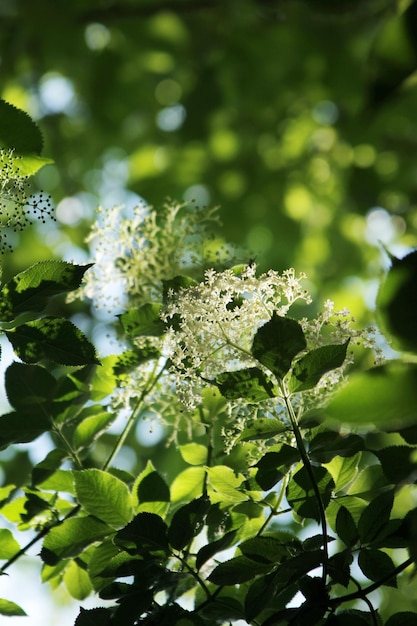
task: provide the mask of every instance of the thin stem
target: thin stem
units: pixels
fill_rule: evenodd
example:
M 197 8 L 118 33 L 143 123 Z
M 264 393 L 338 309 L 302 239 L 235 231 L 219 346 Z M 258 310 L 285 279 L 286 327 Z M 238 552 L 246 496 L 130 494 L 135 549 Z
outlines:
M 124 444 L 139 415 L 144 399 L 152 390 L 168 365 L 165 363 L 160 370 L 147 386 L 143 390 L 138 399 L 128 420 L 111 453 L 102 467 L 102 471 L 106 471 Z
M 403 571 L 414 563 L 414 559 L 409 558 L 397 567 L 390 573 L 384 576 L 379 580 L 364 588 L 355 592 L 336 598 L 330 600 L 329 606 L 336 607 L 343 603 L 359 599 L 364 599 L 369 594 L 376 590 L 387 582 L 393 579 L 395 576 Z
M 83 469 L 83 465 L 81 461 L 78 456 L 77 452 L 73 449 L 70 443 L 64 434 L 61 429 L 60 429 L 55 425 L 53 431 L 57 437 L 59 437 L 64 444 L 67 450 L 75 465 L 79 470 Z
M 327 524 L 324 506 L 316 479 L 314 475 L 312 466 L 306 450 L 304 444 L 293 407 L 289 399 L 289 395 L 282 380 L 280 380 L 280 386 L 295 437 L 297 445 L 301 458 L 310 480 L 316 500 L 318 509 L 323 538 L 323 543 L 324 559 L 322 571 L 322 578 L 325 584 L 327 577 L 327 567 L 329 556 L 328 550 L 327 529 Z
M 28 550 L 45 536 L 46 536 L 50 529 L 58 526 L 68 519 L 74 516 L 81 509 L 79 504 L 68 513 L 62 519 L 50 524 L 46 526 L 40 531 L 23 547 L 0 568 L 0 575 L 4 574 L 5 571 L 16 561 L 22 556 L 24 556 Z

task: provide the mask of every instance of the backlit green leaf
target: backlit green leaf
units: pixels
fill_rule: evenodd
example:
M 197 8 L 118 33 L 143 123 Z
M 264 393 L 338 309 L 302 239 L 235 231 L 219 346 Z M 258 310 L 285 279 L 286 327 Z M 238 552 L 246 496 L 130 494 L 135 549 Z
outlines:
M 276 396 L 273 383 L 260 368 L 253 367 L 251 368 L 243 369 L 229 372 L 225 372 L 216 377 L 215 383 L 224 397 L 231 400 L 242 398 L 250 402 L 258 402 Z
M 282 317 L 274 313 L 270 321 L 259 328 L 253 341 L 252 350 L 253 355 L 257 359 L 281 380 L 289 370 L 293 361 L 294 357 L 306 347 L 306 341 L 301 326 L 298 321 L 286 317 Z
M 99 413 L 86 418 L 79 424 L 77 426 L 74 432 L 73 439 L 73 445 L 76 450 L 88 447 L 103 433 L 108 429 L 115 419 L 116 415 L 110 412 L 103 411 Z
M 201 444 L 193 443 L 187 443 L 179 446 L 179 450 L 181 455 L 185 462 L 191 465 L 200 465 L 206 463 L 207 459 L 208 452 L 207 447 Z
M 251 441 L 256 440 L 269 439 L 287 430 L 287 426 L 282 421 L 271 418 L 258 418 L 245 428 L 239 436 L 237 441 Z
M 13 602 L 5 599 L 0 599 L 0 615 L 11 616 L 27 616 L 27 614 L 20 606 Z
M 159 336 L 163 334 L 165 330 L 165 327 L 160 317 L 161 305 L 157 303 L 146 303 L 146 304 L 137 309 L 132 309 L 118 316 L 122 325 L 123 329 L 128 337 L 133 338 L 143 336 Z
M 289 392 L 295 392 L 303 391 L 314 388 L 323 375 L 328 372 L 341 366 L 345 359 L 349 340 L 341 344 L 335 344 L 322 346 L 309 352 L 295 363 L 289 382 Z
M 362 373 L 352 374 L 346 385 L 336 393 L 324 413 L 330 418 L 339 422 L 362 424 L 401 425 L 416 419 L 417 395 L 417 365 L 393 361 Z
M 90 469 L 76 472 L 74 477 L 77 497 L 83 508 L 91 515 L 93 515 L 115 529 L 122 527 L 130 521 L 133 512 L 131 495 L 126 485 L 120 480 L 107 472 L 96 469 Z
M 19 544 L 13 536 L 12 532 L 8 529 L 0 529 L 0 560 L 7 560 L 14 556 L 20 549 Z
M 28 363 L 36 363 L 44 359 L 48 359 L 63 365 L 81 365 L 99 363 L 94 347 L 82 332 L 68 320 L 56 317 L 44 317 L 44 318 L 23 324 L 11 332 L 5 332 L 19 358 Z
M 93 589 L 89 576 L 85 569 L 81 568 L 74 559 L 68 565 L 65 570 L 63 578 L 64 583 L 68 591 L 72 597 L 78 600 L 83 600 L 90 595 Z
M 40 262 L 17 274 L 2 287 L 0 294 L 0 320 L 5 321 L 15 320 L 20 315 L 27 312 L 39 313 L 43 311 L 51 297 L 77 289 L 85 272 L 90 268 L 91 264 L 83 266 L 73 264 L 62 261 L 50 260 Z
M 54 565 L 61 559 L 75 556 L 82 552 L 84 548 L 97 540 L 104 538 L 112 532 L 111 528 L 95 517 L 90 516 L 86 517 L 69 518 L 61 524 L 50 529 L 44 540 L 41 556 L 44 562 L 50 565 Z

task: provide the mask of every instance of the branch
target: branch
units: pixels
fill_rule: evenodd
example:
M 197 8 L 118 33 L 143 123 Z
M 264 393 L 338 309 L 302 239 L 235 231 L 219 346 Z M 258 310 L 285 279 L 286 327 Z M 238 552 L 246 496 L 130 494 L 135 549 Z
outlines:
M 329 603 L 329 607 L 336 607 L 343 603 L 358 599 L 366 600 L 365 599 L 367 595 L 376 590 L 390 580 L 414 563 L 414 559 L 409 558 L 397 567 L 391 572 L 369 586 L 352 593 L 336 598 L 331 599 Z

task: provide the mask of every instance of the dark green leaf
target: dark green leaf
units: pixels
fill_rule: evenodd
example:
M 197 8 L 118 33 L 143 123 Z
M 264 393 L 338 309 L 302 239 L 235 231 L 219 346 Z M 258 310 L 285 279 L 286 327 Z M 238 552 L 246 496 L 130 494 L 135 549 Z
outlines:
M 353 557 L 350 550 L 344 550 L 333 555 L 329 558 L 328 565 L 328 571 L 334 583 L 340 584 L 345 587 L 348 587 L 350 580 L 350 567 L 353 561 Z
M 358 557 L 358 564 L 364 575 L 372 581 L 378 581 L 394 572 L 395 566 L 391 558 L 386 553 L 379 550 L 366 548 L 361 550 Z M 384 585 L 395 587 L 397 586 L 395 573 L 391 578 L 385 581 Z
M 336 531 L 338 535 L 343 542 L 347 547 L 353 547 L 359 539 L 359 536 L 357 528 L 353 518 L 349 510 L 345 507 L 341 506 L 337 514 L 336 521 Z
M 253 356 L 257 359 L 280 379 L 282 379 L 290 369 L 294 357 L 306 347 L 306 341 L 301 326 L 297 321 L 290 318 L 280 316 L 274 313 L 272 319 L 258 329 L 253 341 L 252 350 Z
M 227 533 L 222 537 L 215 541 L 208 543 L 198 550 L 196 561 L 196 568 L 200 569 L 203 564 L 213 556 L 218 553 L 228 548 L 232 545 L 238 530 L 234 530 Z
M 311 441 L 309 445 L 309 455 L 312 460 L 322 463 L 327 463 L 336 456 L 347 457 L 353 456 L 358 452 L 364 450 L 365 446 L 363 438 L 355 434 L 349 434 L 343 435 L 334 431 L 326 431 L 324 432 L 319 432 Z
M 31 153 L 40 154 L 43 146 L 43 141 L 41 133 L 38 127 L 28 114 L 5 101 L 0 99 L 0 147 L 13 149 L 20 154 L 29 154 Z
M 413 251 L 402 259 L 392 258 L 392 266 L 380 287 L 377 298 L 377 311 L 382 329 L 392 339 L 392 344 L 395 349 L 416 352 L 417 348 L 417 251 Z
M 387 523 L 389 519 L 393 504 L 394 496 L 393 491 L 390 490 L 382 493 L 374 498 L 363 511 L 359 519 L 358 526 L 359 537 L 362 544 L 366 544 L 371 543 L 373 539 L 375 539 Z
M 370 613 L 368 613 L 354 609 L 346 609 L 348 610 L 341 611 L 335 615 L 331 615 L 326 622 L 326 626 L 371 626 L 374 622 Z
M 67 458 L 67 452 L 58 448 L 55 448 L 49 452 L 45 458 L 34 466 L 32 472 L 32 487 L 44 481 L 56 471 L 62 464 L 63 460 Z
M 160 474 L 153 470 L 152 472 L 143 477 L 137 488 L 137 496 L 140 504 L 147 502 L 170 502 L 170 491 L 168 486 Z
M 207 497 L 203 496 L 183 506 L 175 512 L 168 530 L 168 541 L 173 548 L 180 550 L 187 546 L 192 540 L 196 536 L 200 533 L 204 525 L 205 519 L 210 507 L 210 501 Z
M 262 536 L 258 537 L 254 537 L 246 540 L 239 545 L 239 548 L 243 555 L 257 562 L 266 564 L 273 563 L 280 563 L 284 558 L 288 558 L 289 554 L 288 548 L 278 539 L 272 536 Z
M 105 608 L 85 609 L 81 607 L 80 612 L 76 619 L 74 626 L 110 626 L 112 622 L 111 620 L 113 612 L 111 608 Z
M 76 265 L 62 261 L 51 260 L 40 262 L 17 274 L 2 287 L 0 294 L 0 320 L 8 322 L 15 320 L 18 316 L 28 312 L 37 313 L 44 311 L 49 299 L 54 296 L 74 290 L 78 288 L 84 274 L 93 264 L 82 266 Z
M 256 465 L 258 469 L 256 476 L 256 480 L 262 489 L 267 490 L 269 489 L 284 476 L 292 465 L 300 460 L 300 456 L 298 450 L 287 444 L 282 444 L 280 449 L 276 451 L 267 452 Z
M 151 551 L 168 551 L 167 526 L 161 517 L 153 513 L 142 512 L 135 516 L 133 520 L 117 533 L 115 540 L 117 544 L 130 550 L 133 548 L 136 553 L 141 554 L 145 554 Z
M 275 396 L 274 384 L 261 369 L 255 367 L 222 373 L 216 378 L 215 383 L 224 397 L 231 400 L 242 398 L 250 402 L 258 402 Z
M 52 424 L 48 416 L 38 411 L 32 413 L 19 411 L 6 414 L 0 417 L 0 449 L 4 448 L 13 443 L 26 443 L 32 441 L 45 432 L 51 429 Z
M 269 573 L 273 569 L 273 564 L 266 564 L 257 562 L 244 556 L 239 556 L 227 561 L 219 564 L 211 573 L 208 578 L 213 584 L 224 586 L 239 584 L 246 582 L 252 579 L 257 575 Z
M 45 358 L 64 365 L 81 365 L 99 363 L 94 347 L 82 332 L 68 320 L 56 317 L 46 317 L 21 325 L 12 332 L 5 332 L 19 358 L 28 363 L 37 363 Z
M 302 517 L 315 519 L 316 521 L 320 521 L 320 516 L 316 498 L 310 477 L 305 467 L 302 467 L 291 479 L 287 488 L 287 499 L 290 505 L 297 514 Z M 312 470 L 321 495 L 321 499 L 325 509 L 329 503 L 332 492 L 334 488 L 334 482 L 329 472 L 323 467 L 312 466 Z
M 399 612 L 394 614 L 390 616 L 388 620 L 386 621 L 385 626 L 417 626 L 417 617 L 416 613 L 408 611 L 403 612 Z
M 316 385 L 324 374 L 341 366 L 345 360 L 348 345 L 350 340 L 348 340 L 342 344 L 335 344 L 322 346 L 309 352 L 295 363 L 289 383 L 289 392 L 298 392 L 311 389 Z
M 165 331 L 165 326 L 160 317 L 161 305 L 157 303 L 146 303 L 146 304 L 137 309 L 132 309 L 118 316 L 122 325 L 124 331 L 128 337 L 133 338 L 144 336 L 161 336 Z
M 394 483 L 407 482 L 414 482 L 417 469 L 417 463 L 412 461 L 412 456 L 415 452 L 414 448 L 407 446 L 400 445 L 398 446 L 391 446 L 378 450 L 374 450 L 373 453 L 377 456 L 381 463 L 384 473 L 388 479 Z
M 30 365 L 14 362 L 7 369 L 5 375 L 5 384 L 7 397 L 10 404 L 19 411 L 32 413 L 40 413 L 46 418 L 50 404 L 57 386 L 57 381 L 45 368 L 35 365 Z
M 394 425 L 400 426 L 417 419 L 417 364 L 392 361 L 384 365 L 378 366 L 365 372 L 352 374 L 347 384 L 338 391 L 325 410 L 325 415 L 335 421 L 348 423 Z

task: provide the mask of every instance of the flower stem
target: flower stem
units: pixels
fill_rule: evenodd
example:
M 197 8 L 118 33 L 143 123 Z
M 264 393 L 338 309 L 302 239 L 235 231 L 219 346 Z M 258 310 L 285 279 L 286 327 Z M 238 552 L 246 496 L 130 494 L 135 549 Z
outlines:
M 281 379 L 280 387 L 294 434 L 299 452 L 304 466 L 309 477 L 316 500 L 323 537 L 323 548 L 324 556 L 322 572 L 322 578 L 325 584 L 327 577 L 327 567 L 329 556 L 328 550 L 327 529 L 327 524 L 324 506 L 320 492 L 313 470 L 312 466 L 305 447 L 294 410 L 290 401 L 290 395 L 287 390 L 283 381 Z

